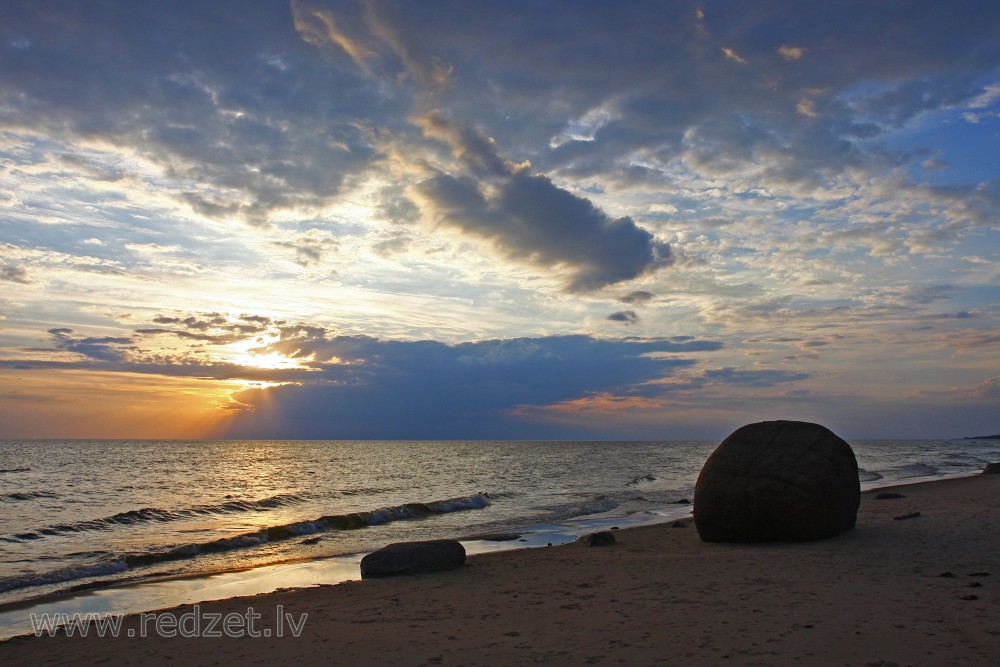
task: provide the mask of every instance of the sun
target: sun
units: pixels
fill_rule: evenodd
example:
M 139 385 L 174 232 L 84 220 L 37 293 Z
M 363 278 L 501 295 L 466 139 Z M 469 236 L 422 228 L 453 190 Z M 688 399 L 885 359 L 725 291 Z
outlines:
M 300 368 L 298 361 L 289 358 L 275 352 L 260 354 L 247 351 L 240 353 L 230 357 L 231 362 L 241 366 L 254 368 L 271 370 Z
M 267 341 L 253 340 L 245 340 L 229 345 L 225 355 L 226 361 L 233 364 L 250 368 L 272 370 L 301 368 L 300 359 L 294 359 L 273 351 L 268 352 L 258 351 L 266 348 Z

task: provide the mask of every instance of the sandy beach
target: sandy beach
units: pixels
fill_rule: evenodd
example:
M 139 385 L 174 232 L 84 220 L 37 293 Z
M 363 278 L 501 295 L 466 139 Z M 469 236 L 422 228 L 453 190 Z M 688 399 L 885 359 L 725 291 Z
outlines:
M 570 545 L 477 555 L 458 571 L 360 582 L 218 601 L 126 619 L 118 637 L 20 637 L 0 644 L 0 661 L 5 665 L 132 664 L 183 665 L 368 665 L 522 665 L 527 664 L 730 665 L 1000 665 L 1000 534 L 1000 475 L 979 475 L 864 492 L 856 529 L 833 539 L 799 544 L 709 544 L 701 542 L 690 519 L 681 527 L 666 524 L 615 531 L 618 544 L 602 547 Z M 182 637 L 180 628 L 192 629 L 196 618 L 202 633 L 214 614 L 230 615 L 230 635 L 242 630 L 243 637 Z M 877 493 L 901 493 L 904 498 L 876 499 Z

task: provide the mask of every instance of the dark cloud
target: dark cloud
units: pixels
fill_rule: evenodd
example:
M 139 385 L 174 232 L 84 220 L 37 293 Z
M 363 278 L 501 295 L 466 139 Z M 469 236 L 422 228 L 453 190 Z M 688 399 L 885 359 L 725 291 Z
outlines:
M 415 118 L 414 122 L 421 128 L 426 136 L 440 141 L 451 148 L 453 154 L 472 176 L 479 178 L 498 177 L 505 177 L 516 171 L 516 167 L 501 157 L 493 141 L 483 136 L 470 127 L 455 122 L 440 111 L 435 110 Z
M 98 361 L 117 362 L 125 359 L 125 350 L 120 346 L 131 346 L 134 342 L 133 338 L 123 337 L 82 337 L 74 336 L 74 330 L 67 328 L 54 328 L 48 330 L 57 349 L 73 352 Z
M 954 312 L 936 313 L 925 315 L 923 319 L 936 320 L 947 320 L 954 319 L 961 320 L 974 319 L 980 316 L 977 312 L 963 311 Z
M 153 322 L 159 324 L 172 325 L 181 325 L 188 329 L 192 329 L 200 331 L 205 331 L 223 326 L 229 322 L 228 318 L 218 313 L 209 313 L 199 316 L 190 316 L 182 318 L 176 317 L 171 317 L 159 315 L 153 318 Z
M 272 318 L 265 316 L 241 314 L 238 319 L 245 321 L 254 323 L 263 326 L 268 326 L 275 322 Z
M 646 291 L 634 291 L 619 297 L 619 301 L 629 304 L 645 304 L 649 302 L 655 297 L 653 293 Z
M 217 334 L 195 333 L 189 331 L 160 328 L 147 328 L 134 330 L 137 335 L 145 336 L 168 335 L 174 336 L 178 338 L 189 340 L 201 341 L 219 345 L 234 343 L 245 339 L 245 335 L 241 333 L 235 334 Z
M 566 429 L 547 432 L 535 422 L 525 422 L 523 407 L 542 407 L 594 394 L 609 393 L 637 395 L 649 393 L 652 382 L 698 363 L 694 356 L 722 349 L 721 342 L 682 336 L 665 339 L 601 339 L 580 335 L 490 340 L 450 345 L 434 341 L 385 340 L 368 336 L 340 335 L 323 327 L 300 323 L 275 322 L 263 316 L 241 315 L 238 320 L 268 326 L 267 337 L 238 339 L 258 341 L 248 354 L 281 355 L 299 364 L 288 368 L 261 368 L 219 361 L 217 354 L 199 343 L 220 344 L 237 342 L 238 336 L 221 327 L 206 332 L 197 328 L 202 316 L 174 317 L 158 316 L 162 320 L 192 321 L 194 329 L 139 329 L 130 337 L 84 337 L 67 327 L 49 329 L 55 347 L 31 352 L 72 351 L 84 356 L 81 360 L 43 359 L 0 362 L 2 368 L 30 366 L 34 370 L 76 369 L 222 380 L 235 379 L 287 384 L 238 392 L 227 411 L 236 412 L 231 437 L 376 438 L 519 437 L 566 436 Z M 187 349 L 170 353 L 145 350 L 142 336 L 169 335 L 190 343 Z
M 435 110 L 413 120 L 428 136 L 449 146 L 462 168 L 457 175 L 441 173 L 418 184 L 415 189 L 425 216 L 435 223 L 457 229 L 472 236 L 489 241 L 508 259 L 568 274 L 567 290 L 575 292 L 591 291 L 615 283 L 631 279 L 672 263 L 673 259 L 668 244 L 657 240 L 628 217 L 613 219 L 592 203 L 557 186 L 547 176 L 530 174 L 528 165 L 516 165 L 502 158 L 492 140 Z
M 619 311 L 607 316 L 607 319 L 611 321 L 622 322 L 628 324 L 633 324 L 637 322 L 639 318 L 635 312 L 630 310 L 623 311 Z
M 23 284 L 30 284 L 30 282 L 27 271 L 21 267 L 8 265 L 0 267 L 0 281 L 5 281 Z
M 575 292 L 589 291 L 634 278 L 673 262 L 669 245 L 659 241 L 627 217 L 612 219 L 590 202 L 557 187 L 548 178 L 519 172 L 506 179 L 492 195 L 487 195 L 473 179 L 440 175 L 422 182 L 417 188 L 424 201 L 429 216 L 437 222 L 491 242 L 506 258 L 569 274 L 566 289 Z
M 183 339 L 201 341 L 219 345 L 223 345 L 241 341 L 267 330 L 276 324 L 272 318 L 264 316 L 242 314 L 234 318 L 215 312 L 183 317 L 173 317 L 161 315 L 154 317 L 152 321 L 157 324 L 178 326 L 182 329 L 158 328 L 149 327 L 136 329 L 135 334 L 145 336 L 168 335 Z
M 367 437 L 373 438 L 522 437 L 540 431 L 521 422 L 511 411 L 522 405 L 546 405 L 601 391 L 621 391 L 696 363 L 688 359 L 652 357 L 650 352 L 686 353 L 714 351 L 722 346 L 714 341 L 675 342 L 659 340 L 613 341 L 581 336 L 560 336 L 487 341 L 451 345 L 430 341 L 388 341 L 362 336 L 328 336 L 326 331 L 294 327 L 283 330 L 283 340 L 265 349 L 320 360 L 337 360 L 326 363 L 312 363 L 313 372 L 301 375 L 301 384 L 237 393 L 236 399 L 256 406 L 254 413 L 239 415 L 229 435 L 237 437 L 259 436 L 338 438 Z

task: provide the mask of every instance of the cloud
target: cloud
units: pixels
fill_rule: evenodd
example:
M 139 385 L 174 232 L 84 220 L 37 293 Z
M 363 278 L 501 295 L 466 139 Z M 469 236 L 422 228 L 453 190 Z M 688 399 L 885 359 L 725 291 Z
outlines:
M 171 324 L 182 325 L 187 328 L 202 331 L 223 326 L 229 322 L 229 319 L 219 313 L 208 313 L 200 317 L 190 316 L 182 318 L 159 315 L 153 318 L 153 322 L 160 324 Z
M 947 161 L 936 158 L 930 158 L 921 162 L 921 166 L 926 169 L 937 170 L 943 170 L 948 169 L 951 165 Z
M 973 397 L 981 399 L 1000 399 L 1000 377 L 996 378 L 991 378 L 980 383 L 971 392 Z
M 238 342 L 244 339 L 244 336 L 239 334 L 216 334 L 194 333 L 189 331 L 160 328 L 143 328 L 135 330 L 135 334 L 142 336 L 149 336 L 168 335 L 183 339 L 207 342 L 218 345 L 228 344 Z
M 128 337 L 82 337 L 74 336 L 75 332 L 68 328 L 53 328 L 48 330 L 57 349 L 75 353 L 98 361 L 117 362 L 123 360 L 126 352 L 119 346 L 129 346 L 134 343 L 133 339 Z
M 645 304 L 650 302 L 654 298 L 654 294 L 650 292 L 642 290 L 636 290 L 619 297 L 619 301 L 630 304 Z
M 435 111 L 414 120 L 428 136 L 447 143 L 468 174 L 455 176 L 442 172 L 417 184 L 412 191 L 425 216 L 434 222 L 490 242 L 505 258 L 570 274 L 566 289 L 575 292 L 590 291 L 635 278 L 673 262 L 669 244 L 657 240 L 628 217 L 613 219 L 588 200 L 561 189 L 544 175 L 531 175 L 526 166 L 513 164 L 502 159 L 493 144 L 470 129 L 457 124 Z
M 370 30 L 394 51 L 410 74 L 420 83 L 434 90 L 445 91 L 453 86 L 453 68 L 439 59 L 425 54 L 418 45 L 407 39 L 406 33 L 379 11 L 376 3 L 368 2 L 365 6 L 366 12 L 365 17 Z
M 796 106 L 796 110 L 802 115 L 812 118 L 817 118 L 820 114 L 816 109 L 816 105 L 814 101 L 804 97 Z
M 0 281 L 12 282 L 22 284 L 30 284 L 31 281 L 26 270 L 20 266 L 0 266 Z
M 321 49 L 340 48 L 367 74 L 371 73 L 369 62 L 378 55 L 373 50 L 353 39 L 340 29 L 331 11 L 324 8 L 310 6 L 298 0 L 292 0 L 291 5 L 295 28 L 304 40 Z
M 412 238 L 404 235 L 394 235 L 389 238 L 384 239 L 373 244 L 372 248 L 375 253 L 382 257 L 390 257 L 395 254 L 403 252 L 409 247 L 412 242 Z
M 783 58 L 790 61 L 798 60 L 803 57 L 806 49 L 799 47 L 794 47 L 787 44 L 784 44 L 778 48 L 778 52 L 781 56 Z
M 732 49 L 727 47 L 721 47 L 721 49 L 727 59 L 736 62 L 740 64 L 747 64 L 747 60 L 742 57 Z
M 621 322 L 627 324 L 633 324 L 637 322 L 639 318 L 635 312 L 630 310 L 623 311 L 619 311 L 607 316 L 607 319 L 611 321 Z
M 135 329 L 135 334 L 142 336 L 154 336 L 167 335 L 182 339 L 206 342 L 217 345 L 225 345 L 248 340 L 258 334 L 263 333 L 280 324 L 269 317 L 253 315 L 241 315 L 234 317 L 215 312 L 181 317 L 158 315 L 151 320 L 157 324 L 178 326 L 182 328 L 157 328 L 151 327 Z
M 202 216 L 218 219 L 235 218 L 264 226 L 277 211 L 320 208 L 342 189 L 346 176 L 364 167 L 374 155 L 357 120 L 360 110 L 375 103 L 379 94 L 358 85 L 359 73 L 329 67 L 328 61 L 296 33 L 289 7 L 278 2 L 249 7 L 221 2 L 208 11 L 196 6 L 127 6 L 101 11 L 67 2 L 57 11 L 24 2 L 5 13 L 5 26 L 27 46 L 0 51 L 0 129 L 46 137 L 79 152 L 83 147 L 98 146 L 136 156 L 157 171 L 141 170 L 141 175 Z
M 471 128 L 462 125 L 453 121 L 440 111 L 435 110 L 413 118 L 414 124 L 421 128 L 425 136 L 443 142 L 451 148 L 454 155 L 474 177 L 505 177 L 517 172 L 519 168 L 503 159 L 499 154 L 494 141 L 482 136 Z
M 491 242 L 502 255 L 511 260 L 570 274 L 564 288 L 572 292 L 584 292 L 636 278 L 673 262 L 670 247 L 626 217 L 612 219 L 590 202 L 557 187 L 546 177 L 516 173 L 505 180 L 493 195 L 486 195 L 472 179 L 440 175 L 420 183 L 416 188 L 416 194 L 428 217 L 438 223 Z
M 691 353 L 718 350 L 721 344 L 713 341 L 601 340 L 585 336 L 561 336 L 486 341 L 448 345 L 431 341 L 388 341 L 356 336 L 332 336 L 318 328 L 288 327 L 281 340 L 266 349 L 329 362 L 312 364 L 315 370 L 303 376 L 300 384 L 236 394 L 239 401 L 256 405 L 253 415 L 239 415 L 229 435 L 286 433 L 285 437 L 387 438 L 410 437 L 522 437 L 534 428 L 518 419 L 515 409 L 522 405 L 545 405 L 597 391 L 621 391 L 691 365 L 694 361 L 675 357 L 652 357 L 651 353 Z
M 517 5 L 346 1 L 151 3 L 6 2 L 0 48 L 0 286 L 3 367 L 176 376 L 300 382 L 273 395 L 298 395 L 318 412 L 322 391 L 336 402 L 353 386 L 416 408 L 388 390 L 390 376 L 437 355 L 446 376 L 479 372 L 484 380 L 514 363 L 544 367 L 567 345 L 549 336 L 592 333 L 640 316 L 644 331 L 687 332 L 729 343 L 712 376 L 663 367 L 671 385 L 582 383 L 548 398 L 613 411 L 629 404 L 674 420 L 673 401 L 712 399 L 731 386 L 730 407 L 750 395 L 770 400 L 793 386 L 782 379 L 810 374 L 813 407 L 839 392 L 866 395 L 835 407 L 861 415 L 897 376 L 927 388 L 976 385 L 975 370 L 995 366 L 997 335 L 995 244 L 1000 188 L 993 154 L 1000 98 L 997 1 L 912 2 L 905 12 L 886 2 L 817 3 L 806 12 L 790 0 L 763 3 L 546 2 Z M 486 406 L 499 431 L 512 424 L 511 393 Z M 64 328 L 37 350 L 34 331 L 55 314 Z M 471 347 L 452 360 L 456 341 L 511 340 L 495 347 Z M 241 319 L 236 313 L 273 307 L 269 321 Z
M 527 436 L 535 426 L 523 420 L 524 406 L 543 406 L 602 392 L 639 396 L 644 385 L 696 364 L 694 357 L 722 349 L 721 342 L 682 336 L 665 339 L 599 339 L 583 335 L 570 335 L 488 340 L 451 344 L 427 340 L 388 340 L 362 335 L 342 335 L 321 326 L 245 314 L 234 316 L 209 313 L 183 316 L 158 315 L 154 320 L 175 328 L 139 327 L 128 336 L 87 337 L 66 326 L 49 329 L 53 348 L 23 350 L 19 361 L 0 360 L 0 367 L 46 372 L 81 371 L 263 383 L 240 392 L 216 406 L 228 413 L 237 413 L 230 436 L 289 437 L 476 437 L 488 437 Z M 155 338 L 172 336 L 173 345 L 150 347 Z M 72 352 L 80 358 L 67 358 L 65 352 Z
M 326 231 L 314 228 L 296 235 L 291 241 L 281 241 L 273 242 L 274 246 L 293 250 L 295 254 L 295 262 L 303 266 L 309 266 L 321 262 L 329 251 L 334 250 L 338 247 L 337 241 Z
M 764 387 L 771 387 L 776 385 L 790 383 L 811 378 L 811 373 L 777 370 L 747 370 L 729 367 L 704 371 L 703 378 L 708 382 L 733 386 Z

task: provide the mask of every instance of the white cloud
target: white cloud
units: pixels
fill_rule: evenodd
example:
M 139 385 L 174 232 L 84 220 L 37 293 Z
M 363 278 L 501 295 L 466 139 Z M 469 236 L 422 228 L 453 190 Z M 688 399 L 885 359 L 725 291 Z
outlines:
M 783 44 L 778 48 L 778 52 L 785 60 L 793 61 L 801 59 L 805 53 L 806 49 L 802 47 L 795 47 L 787 44 Z
M 747 60 L 742 57 L 734 50 L 728 47 L 721 47 L 721 49 L 727 59 L 741 64 L 747 64 Z

